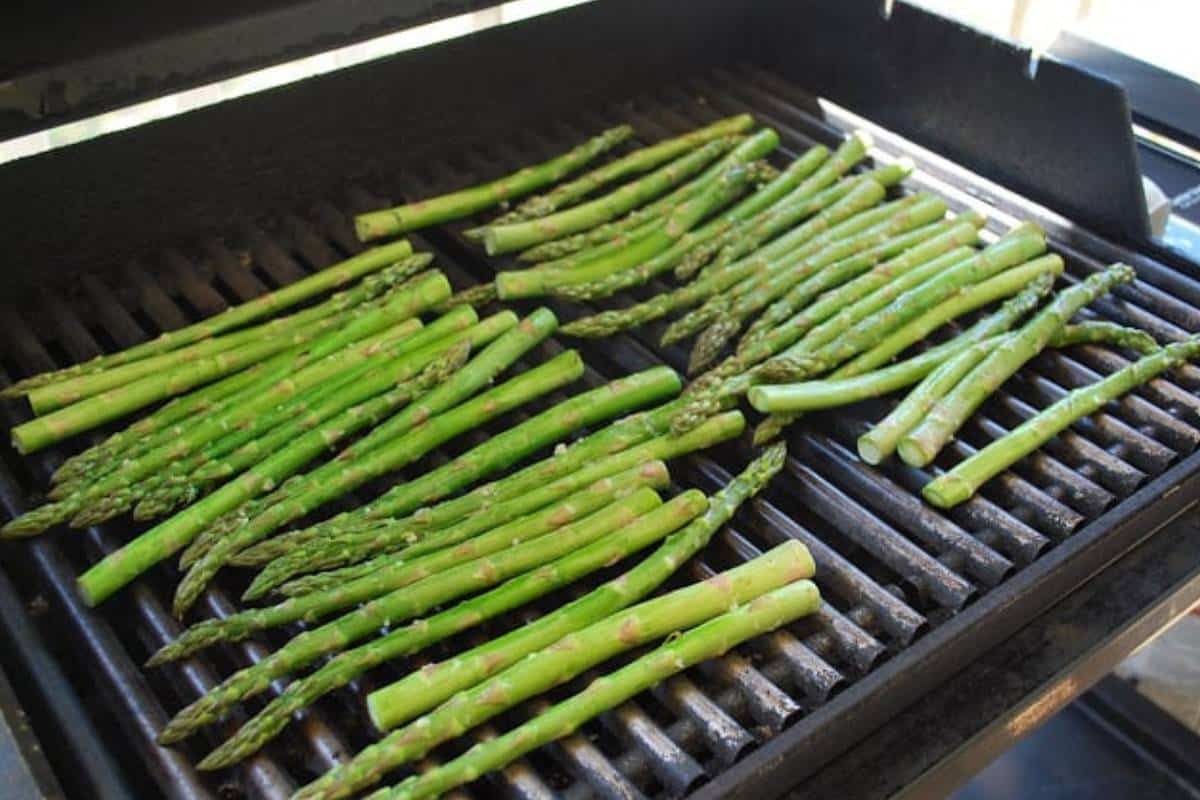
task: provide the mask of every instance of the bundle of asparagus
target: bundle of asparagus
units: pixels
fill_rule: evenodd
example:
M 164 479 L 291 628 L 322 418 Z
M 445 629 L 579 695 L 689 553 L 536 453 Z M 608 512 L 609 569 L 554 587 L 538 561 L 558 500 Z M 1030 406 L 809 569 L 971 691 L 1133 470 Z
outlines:
M 729 646 L 727 639 L 715 648 L 707 621 L 765 614 L 764 604 L 774 607 L 777 598 L 788 597 L 790 614 L 770 613 L 772 626 L 748 625 L 736 642 L 816 610 L 820 595 L 810 580 L 814 571 L 813 561 L 802 544 L 793 541 L 782 545 L 749 562 L 710 579 L 615 612 L 582 627 L 576 627 L 547 646 L 528 655 L 469 688 L 461 690 L 420 717 L 397 730 L 297 793 L 298 798 L 329 800 L 344 797 L 374 783 L 393 768 L 421 757 L 435 746 L 623 652 L 681 631 L 689 631 L 663 647 L 669 651 L 686 641 L 685 652 L 691 652 L 697 637 L 711 646 L 702 649 L 705 656 L 717 655 Z M 620 692 L 608 692 L 607 702 L 589 702 L 585 713 L 572 701 L 567 701 L 577 725 L 604 709 L 650 685 L 645 679 L 673 674 L 696 662 L 696 658 L 674 659 L 651 658 L 658 667 L 636 681 L 620 680 Z M 401 720 L 412 716 L 412 705 L 399 697 L 400 710 L 394 714 L 389 708 L 393 692 L 373 696 L 372 706 L 374 718 Z M 610 680 L 626 675 L 632 666 L 615 672 Z M 568 731 L 550 728 L 551 739 Z

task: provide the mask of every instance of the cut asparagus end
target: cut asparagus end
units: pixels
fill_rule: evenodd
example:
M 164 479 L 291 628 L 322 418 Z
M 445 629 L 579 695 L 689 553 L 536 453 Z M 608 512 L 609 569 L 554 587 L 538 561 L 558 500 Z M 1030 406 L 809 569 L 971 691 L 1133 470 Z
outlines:
M 935 453 L 930 453 L 923 447 L 922 443 L 911 437 L 902 440 L 897 447 L 897 451 L 903 461 L 910 466 L 921 468 L 927 466 L 933 459 Z
M 870 438 L 869 434 L 863 434 L 857 441 L 857 451 L 861 459 L 867 463 L 873 465 L 878 465 L 886 458 L 887 454 Z
M 938 480 L 926 484 L 922 490 L 922 495 L 927 502 L 939 508 L 946 509 L 951 508 L 969 499 L 975 490 L 969 482 L 951 473 L 947 473 Z

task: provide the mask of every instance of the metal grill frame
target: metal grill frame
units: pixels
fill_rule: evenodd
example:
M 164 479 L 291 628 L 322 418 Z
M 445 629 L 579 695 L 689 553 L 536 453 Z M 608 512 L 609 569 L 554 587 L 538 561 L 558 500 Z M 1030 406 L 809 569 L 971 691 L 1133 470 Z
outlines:
M 839 613 L 826 615 L 827 631 L 843 632 L 840 658 L 860 658 L 866 674 L 797 720 L 797 710 L 755 691 L 742 692 L 748 715 L 792 725 L 751 754 L 747 743 L 730 743 L 726 758 L 744 756 L 698 791 L 706 796 L 738 796 L 786 788 L 853 743 L 966 663 L 977 653 L 1011 633 L 1194 502 L 1200 477 L 1200 454 L 1193 452 L 992 590 L 986 592 L 959 613 L 942 620 L 881 666 L 873 666 L 881 654 L 852 650 L 857 620 Z M 147 742 L 164 720 L 162 707 L 112 627 L 114 616 L 132 610 L 149 649 L 160 644 L 179 630 L 165 612 L 162 574 L 140 582 L 120 608 L 84 609 L 71 589 L 74 568 L 56 536 L 27 544 L 29 561 L 68 620 L 71 633 L 101 667 L 111 699 L 125 708 L 134 742 Z M 1126 260 L 1157 279 L 1188 280 L 1157 263 L 1103 241 L 1026 201 L 878 129 L 874 132 L 884 149 L 916 157 L 925 179 L 963 203 L 981 202 L 1041 222 L 1072 259 Z M 171 285 L 194 310 L 208 314 L 226 302 L 179 253 L 162 257 L 161 280 L 144 275 L 129 282 L 147 293 L 143 307 L 158 310 L 160 324 L 185 317 L 160 288 Z M 615 762 L 633 774 L 651 772 L 673 791 L 697 787 L 702 776 L 633 712 L 633 717 L 606 719 L 603 727 L 624 732 L 643 730 L 641 750 Z M 315 213 L 316 229 L 324 231 L 325 241 L 304 239 L 314 227 L 297 217 L 283 218 L 281 230 L 290 232 L 294 248 L 316 265 L 335 256 L 329 242 L 350 249 L 345 217 L 326 204 Z M 454 233 L 454 227 L 417 238 L 444 256 L 456 284 L 465 285 L 493 268 Z M 147 746 L 141 754 L 160 782 L 179 796 L 202 796 L 211 787 L 196 782 L 185 754 Z M 502 139 L 487 157 L 465 156 L 496 171 L 557 147 L 548 137 L 562 130 L 555 126 Z M 647 366 L 658 359 L 646 345 L 652 332 L 586 347 L 589 361 L 629 370 Z M 346 748 L 323 705 L 302 721 L 307 756 L 320 766 L 332 764 Z M 777 493 L 759 503 L 725 534 L 718 547 L 743 555 L 754 548 L 753 520 L 773 515 L 791 535 L 806 535 L 772 501 L 781 500 Z M 591 764 L 592 790 L 607 779 L 614 793 L 628 783 L 585 738 L 575 737 L 553 749 L 562 764 Z M 833 106 L 824 106 L 827 123 L 802 113 L 784 127 L 793 148 L 810 136 L 829 140 L 837 126 L 856 127 L 863 123 Z M 290 782 L 269 751 L 238 772 L 261 797 L 283 796 Z M 516 764 L 501 779 L 509 791 L 522 796 L 542 796 L 547 788 L 527 761 Z M 207 660 L 194 659 L 173 678 L 185 698 L 212 684 L 213 672 Z M 730 685 L 762 686 L 763 675 L 751 662 L 734 658 L 721 667 Z M 68 329 L 64 338 L 70 357 L 86 356 L 89 336 L 75 314 L 57 317 Z M 22 465 L 0 474 L 0 501 L 14 514 L 27 499 L 13 473 Z M 687 477 L 711 488 L 722 479 L 721 468 L 709 458 L 691 459 Z M 464 183 L 473 164 L 460 165 L 459 171 L 438 169 L 430 184 L 402 187 L 422 194 L 434 187 Z M 84 534 L 88 559 L 115 546 L 114 525 Z M 139 327 L 132 319 L 107 324 L 118 345 L 131 344 Z M 221 590 L 207 597 L 208 613 L 223 614 L 232 608 Z M 28 368 L 46 364 L 36 348 L 46 337 L 34 336 L 34 351 L 15 355 Z M 274 281 L 287 280 L 286 253 L 273 264 L 262 264 Z M 854 570 L 832 565 L 817 553 L 825 573 L 853 582 Z M 219 251 L 211 256 L 226 284 L 237 275 L 235 263 L 222 263 Z M 262 657 L 262 647 L 251 643 L 232 650 L 240 661 Z M 241 297 L 262 289 L 253 276 L 230 288 Z M 57 314 L 57 291 L 46 289 L 39 306 Z M 814 441 L 799 433 L 794 454 L 808 452 Z M 84 291 L 103 297 L 104 281 L 84 282 Z M 122 303 L 101 300 L 96 309 L 114 315 Z M 43 483 L 50 459 L 32 459 Z M 350 206 L 366 207 L 378 202 L 359 193 Z M 659 355 L 678 367 L 682 352 L 676 349 Z M 722 461 L 745 455 L 727 447 L 719 453 Z M 378 185 L 402 188 L 393 178 L 375 178 Z M 270 238 L 260 241 L 261 250 L 270 254 Z M 805 629 L 805 642 L 822 632 Z M 792 462 L 788 472 L 802 471 L 804 465 Z M 686 103 L 675 110 L 698 113 Z M 1026 481 L 1017 491 L 1037 490 Z M 688 696 L 686 684 L 675 698 Z

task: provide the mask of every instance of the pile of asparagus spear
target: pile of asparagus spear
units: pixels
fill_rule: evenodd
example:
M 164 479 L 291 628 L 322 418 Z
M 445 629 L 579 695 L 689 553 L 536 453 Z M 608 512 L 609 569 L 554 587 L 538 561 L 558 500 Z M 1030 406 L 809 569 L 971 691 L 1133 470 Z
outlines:
M 599 300 L 672 272 L 682 285 L 661 287 L 650 299 L 576 319 L 562 328 L 569 335 L 600 338 L 677 314 L 660 337 L 664 346 L 695 337 L 689 364 L 691 398 L 672 420 L 675 431 L 686 431 L 745 395 L 755 409 L 768 415 L 755 431 L 756 442 L 769 442 L 805 411 L 835 407 L 902 390 L 920 382 L 914 393 L 860 442 L 862 458 L 876 464 L 894 451 L 914 466 L 927 466 L 986 398 L 1042 348 L 1101 342 L 1143 357 L 1110 379 L 1071 396 L 925 489 L 925 498 L 942 507 L 964 501 L 984 482 L 1085 414 L 1163 371 L 1195 357 L 1195 342 L 1177 342 L 1164 350 L 1145 332 L 1098 321 L 1069 322 L 1093 300 L 1135 276 L 1119 264 L 1061 292 L 1034 314 L 1065 270 L 1061 257 L 1048 253 L 1045 235 L 1035 224 L 1020 224 L 997 239 L 982 230 L 986 219 L 975 211 L 950 216 L 945 200 L 926 192 L 893 194 L 912 168 L 904 159 L 865 169 L 871 137 L 856 132 L 834 150 L 815 146 L 778 171 L 765 163 L 779 139 L 769 128 L 753 132 L 753 119 L 741 115 L 623 156 L 466 233 L 493 254 L 519 253 L 491 286 L 474 289 L 471 298 L 557 296 L 583 302 Z M 958 320 L 1002 305 L 964 331 Z M 646 173 L 612 189 L 607 184 L 636 170 Z M 896 363 L 892 361 L 924 346 L 933 337 L 941 343 Z

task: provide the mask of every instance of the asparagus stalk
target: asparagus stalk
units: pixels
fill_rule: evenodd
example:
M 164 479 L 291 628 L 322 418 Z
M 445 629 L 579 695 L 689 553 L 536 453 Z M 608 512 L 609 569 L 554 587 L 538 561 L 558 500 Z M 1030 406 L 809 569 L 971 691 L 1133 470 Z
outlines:
M 36 387 L 85 374 L 97 372 L 174 350 L 271 315 L 331 289 L 347 284 L 411 255 L 413 250 L 407 241 L 398 241 L 366 251 L 287 286 L 226 310 L 212 317 L 177 330 L 164 333 L 152 340 L 116 353 L 99 356 L 83 363 L 21 381 L 5 389 L 2 396 L 16 396 Z
M 539 219 L 510 224 L 485 227 L 483 240 L 488 253 L 492 255 L 507 253 L 595 226 L 613 219 L 636 207 L 653 199 L 702 169 L 736 144 L 733 137 L 724 137 L 708 143 L 643 177 L 622 186 L 607 195 Z
M 231 706 L 266 689 L 272 680 L 297 670 L 323 655 L 340 650 L 357 641 L 375 634 L 379 628 L 412 618 L 436 606 L 497 584 L 508 578 L 550 562 L 597 540 L 618 526 L 631 524 L 634 519 L 659 505 L 662 501 L 652 489 L 645 488 L 562 530 L 555 536 L 543 537 L 485 558 L 466 563 L 380 597 L 336 619 L 298 635 L 265 659 L 236 673 L 213 690 L 177 714 L 160 734 L 159 741 L 164 744 L 177 741 L 203 726 L 214 722 Z M 696 503 L 695 492 L 686 502 Z M 703 508 L 703 496 L 699 494 L 700 512 Z
M 135 519 L 150 519 L 160 517 L 178 505 L 192 502 L 210 485 L 241 472 L 287 444 L 293 436 L 330 414 L 339 412 L 349 405 L 387 388 L 386 367 L 390 360 L 388 353 L 382 353 L 287 401 L 260 415 L 250 422 L 211 442 L 187 458 L 173 464 L 166 471 L 130 487 L 130 500 L 140 500 L 134 511 Z M 403 346 L 390 354 L 396 356 L 419 350 L 470 328 L 478 322 L 477 315 L 468 307 L 450 312 L 406 339 Z M 71 522 L 76 525 L 88 521 L 104 502 L 120 507 L 121 491 L 80 512 Z
M 309 365 L 289 377 L 257 390 L 236 405 L 205 416 L 189 425 L 180 426 L 175 437 L 142 454 L 122 462 L 119 469 L 105 475 L 69 497 L 37 508 L 10 522 L 0 532 L 4 536 L 29 535 L 71 518 L 92 503 L 131 486 L 193 452 L 237 426 L 249 424 L 265 411 L 356 364 L 361 363 L 378 352 L 401 347 L 416 321 L 406 321 L 391 329 Z
M 883 225 L 882 230 L 908 232 L 847 261 L 851 264 L 836 265 L 796 285 L 793 273 L 786 271 L 768 275 L 754 288 L 733 300 L 716 321 L 704 331 L 693 350 L 689 371 L 696 372 L 710 364 L 741 329 L 743 321 L 776 300 L 787 294 L 799 309 L 812 300 L 826 288 L 838 286 L 841 291 L 830 292 L 848 305 L 833 318 L 846 323 L 857 314 L 862 314 L 873 303 L 881 303 L 888 294 L 895 296 L 908 287 L 970 255 L 972 251 L 964 245 L 974 242 L 979 233 L 972 219 L 959 224 L 935 223 L 945 211 L 944 205 L 936 202 L 914 204 Z M 867 259 L 876 254 L 888 261 L 847 284 L 839 286 L 841 272 L 868 266 Z
M 838 377 L 856 375 L 871 371 L 888 362 L 895 356 L 921 341 L 943 325 L 966 314 L 1006 298 L 1012 298 L 998 313 L 997 323 L 1005 321 L 1004 331 L 1019 318 L 1033 309 L 1050 290 L 1056 277 L 1062 273 L 1064 265 L 1061 258 L 1051 255 L 1036 258 L 962 290 L 933 309 L 895 330 L 873 347 L 845 364 L 833 374 Z M 998 328 L 985 335 L 991 335 L 1002 331 Z
M 372 796 L 373 800 L 411 800 L 439 795 L 471 781 L 488 771 L 501 768 L 534 748 L 574 732 L 580 725 L 691 666 L 724 653 L 736 645 L 812 613 L 819 607 L 820 595 L 814 583 L 803 579 L 764 594 L 666 642 L 656 650 L 620 669 L 591 683 L 585 690 L 554 706 L 504 735 L 478 744 L 457 759 L 406 780 L 393 789 Z M 313 792 L 307 787 L 296 795 L 297 800 L 342 796 L 338 794 Z
M 901 439 L 917 426 L 936 403 L 940 400 L 992 351 L 1003 342 L 1003 338 L 997 337 L 980 342 L 957 353 L 934 370 L 886 417 L 858 439 L 857 450 L 863 460 L 871 464 L 879 464 L 894 452 Z
M 1067 324 L 1051 341 L 1051 347 L 1060 348 L 1084 344 L 1106 344 L 1131 350 L 1143 355 L 1151 355 L 1159 350 L 1160 346 L 1151 334 L 1140 329 L 1128 327 L 1105 321 L 1088 321 L 1076 324 Z
M 672 369 L 660 367 L 644 371 L 572 397 L 490 439 L 446 464 L 410 482 L 396 486 L 375 502 L 374 508 L 386 507 L 392 515 L 406 513 L 473 481 L 484 475 L 495 472 L 529 454 L 558 441 L 580 427 L 593 424 L 678 392 L 680 381 Z M 254 599 L 277 585 L 279 575 L 287 569 L 282 565 L 260 575 L 246 592 L 245 599 Z
M 585 261 L 575 268 L 567 270 L 547 267 L 537 267 L 525 270 L 500 272 L 495 280 L 500 299 L 514 299 L 544 294 L 559 287 L 591 282 L 633 267 L 668 249 L 714 210 L 723 206 L 733 198 L 748 181 L 749 173 L 745 167 L 734 166 L 715 180 L 703 191 L 681 204 L 662 225 L 657 226 L 623 246 Z
M 143 534 L 90 569 L 79 580 L 80 590 L 88 603 L 94 605 L 176 550 L 203 525 L 258 494 L 262 493 L 297 471 L 331 444 L 375 422 L 412 400 L 416 395 L 443 380 L 459 366 L 465 358 L 467 342 L 451 349 L 428 366 L 417 378 L 399 383 L 394 390 L 350 408 L 330 421 L 297 437 L 289 445 L 169 521 Z
M 861 357 L 842 366 L 827 379 L 785 385 L 765 386 L 750 390 L 751 404 L 764 413 L 797 415 L 802 412 L 846 405 L 908 387 L 924 378 L 931 371 L 963 349 L 1005 333 L 1022 317 L 1031 311 L 1050 290 L 1054 277 L 1054 273 L 1044 273 L 1028 282 L 1023 277 L 1018 285 L 1025 287 L 995 311 L 955 338 L 912 357 L 882 369 L 873 369 L 883 363 L 869 359 L 870 369 L 859 364 Z M 881 348 L 890 349 L 885 342 L 863 355 L 870 356 Z
M 819 169 L 785 196 L 760 205 L 754 202 L 760 193 L 753 195 L 737 207 L 729 214 L 711 222 L 686 236 L 674 247 L 636 268 L 586 284 L 564 288 L 559 292 L 578 301 L 606 297 L 622 290 L 644 284 L 653 277 L 674 267 L 678 276 L 690 276 L 739 231 L 770 212 L 775 207 L 786 202 L 803 203 L 810 201 L 819 204 L 837 202 L 854 184 L 825 188 L 841 173 L 837 171 L 821 173 Z M 873 171 L 864 176 L 888 185 L 903 177 L 903 165 Z M 744 209 L 745 213 L 736 213 Z
M 175 612 L 181 616 L 233 553 L 268 536 L 278 528 L 355 489 L 367 481 L 408 464 L 461 433 L 582 376 L 583 366 L 578 354 L 571 350 L 470 400 L 462 402 L 553 331 L 557 321 L 551 313 L 541 308 L 487 347 L 463 369 L 351 447 L 290 486 L 280 486 L 267 507 L 230 535 L 217 541 L 189 570 L 176 591 Z
M 377 728 L 388 731 L 439 705 L 459 692 L 478 684 L 530 654 L 545 649 L 564 636 L 590 623 L 604 618 L 640 600 L 662 584 L 678 567 L 704 548 L 718 529 L 730 520 L 743 503 L 760 492 L 782 467 L 787 449 L 779 442 L 769 448 L 719 492 L 711 497 L 707 511 L 671 537 L 640 564 L 582 597 L 524 626 L 448 660 L 426 666 L 368 696 L 368 709 Z
M 707 621 L 772 590 L 811 577 L 815 566 L 805 546 L 792 540 L 751 561 L 708 579 L 622 610 L 569 633 L 547 647 L 529 655 L 490 678 L 462 692 L 409 725 L 394 732 L 300 791 L 296 797 L 329 800 L 356 792 L 378 780 L 383 774 L 428 752 L 431 748 L 472 728 L 519 703 L 544 692 L 621 653 Z
M 485 594 L 464 602 L 430 618 L 400 629 L 382 638 L 340 654 L 314 673 L 296 682 L 229 740 L 201 762 L 201 769 L 215 769 L 244 758 L 274 736 L 287 722 L 293 713 L 379 663 L 410 653 L 468 627 L 528 602 L 591 572 L 611 564 L 677 530 L 696 514 L 703 504 L 689 500 L 664 505 L 633 520 L 625 529 L 609 532 L 606 536 L 539 568 L 511 579 Z
M 1134 269 L 1122 264 L 1115 264 L 1062 292 L 1018 332 L 1008 337 L 931 408 L 923 420 L 901 440 L 898 449 L 903 460 L 913 466 L 924 466 L 929 463 L 983 401 L 1024 364 L 1039 353 L 1076 312 L 1117 285 L 1134 280 Z
M 269 607 L 249 609 L 219 620 L 209 620 L 194 626 L 155 654 L 146 665 L 153 666 L 183 657 L 221 641 L 238 641 L 258 631 L 302 620 L 312 623 L 340 610 L 368 601 L 470 561 L 474 562 L 510 547 L 534 540 L 579 521 L 644 487 L 663 490 L 670 480 L 664 463 L 656 461 L 641 464 L 623 472 L 601 479 L 561 500 L 535 512 L 492 527 L 472 538 L 450 542 L 444 549 L 412 553 L 397 553 L 377 572 L 297 598 L 290 599 Z
M 1033 308 L 1038 298 L 1048 292 L 1055 276 L 1063 271 L 1063 260 L 1055 254 L 1033 260 L 966 289 L 938 306 L 881 338 L 875 346 L 843 365 L 830 376 L 834 379 L 853 377 L 873 370 L 950 320 L 997 300 L 1016 295 L 1013 299 L 1014 308 L 1024 306 L 1018 317 Z M 796 418 L 797 412 L 785 410 L 792 400 L 792 386 L 762 386 L 752 399 L 762 407 L 779 409 L 761 424 L 755 436 L 767 442 Z M 765 362 L 757 371 L 767 380 L 789 380 L 817 373 L 823 369 L 822 362 L 812 359 L 794 362 L 788 357 Z
M 148 568 L 184 545 L 223 513 L 228 513 L 228 496 L 210 495 L 203 500 L 141 535 L 88 570 L 79 580 L 81 594 L 91 603 L 98 603 Z M 403 361 L 409 377 L 457 345 L 460 341 L 450 340 L 409 354 Z M 485 321 L 462 336 L 474 346 L 497 335 L 496 326 Z M 397 372 L 397 379 L 402 379 L 405 373 Z
M 153 658 L 155 663 L 182 657 L 196 650 L 220 641 L 241 638 L 256 629 L 255 615 L 270 613 L 262 610 L 251 610 L 242 614 L 234 615 L 224 620 L 209 621 L 196 625 L 175 642 L 169 645 Z M 706 436 L 710 444 L 738 435 L 744 428 L 744 420 L 736 411 L 715 419 L 707 425 L 708 430 L 703 432 L 699 429 L 691 434 L 690 446 L 694 447 L 703 444 Z M 658 460 L 655 455 L 663 450 L 645 449 L 637 453 L 638 459 L 631 458 L 628 463 L 633 467 L 651 460 Z M 604 476 L 616 474 L 608 471 Z M 689 437 L 679 437 L 680 442 Z
M 668 429 L 669 413 L 679 401 L 672 401 L 653 410 L 634 414 L 613 423 L 566 448 L 503 479 L 486 484 L 458 497 L 422 507 L 401 521 L 419 531 L 435 530 L 490 508 L 495 504 L 527 493 L 609 455 L 625 450 Z M 240 566 L 259 566 L 319 539 L 372 530 L 379 524 L 393 522 L 393 512 L 373 502 L 351 512 L 345 512 L 310 528 L 285 534 L 242 551 L 232 562 Z M 449 492 L 458 487 L 451 484 Z
M 523 252 L 518 259 L 527 262 L 558 262 L 560 266 L 567 266 L 569 255 L 608 243 L 624 235 L 657 223 L 682 203 L 706 188 L 717 176 L 733 165 L 754 165 L 755 181 L 764 180 L 765 163 L 759 160 L 778 145 L 778 136 L 769 128 L 746 140 L 697 178 L 656 201 L 633 211 L 620 219 L 577 234 L 548 242 Z M 742 202 L 748 203 L 757 198 L 747 216 L 757 213 L 780 199 L 821 164 L 828 156 L 828 149 L 818 145 L 808 151 L 777 176 L 765 178 L 768 184 Z
M 814 237 L 811 230 L 805 232 L 803 227 L 769 245 L 755 257 L 753 269 L 740 273 L 736 281 L 713 294 L 701 305 L 685 314 L 667 328 L 662 337 L 664 346 L 681 340 L 712 325 L 739 299 L 771 280 L 779 281 L 793 275 L 799 280 L 832 263 L 886 241 L 890 234 L 910 229 L 908 211 L 915 205 L 922 205 L 926 197 L 914 195 L 900 200 L 886 203 L 854 216 Z M 712 277 L 717 270 L 712 266 L 701 274 L 699 281 Z M 735 269 L 744 262 L 735 262 Z
M 862 183 L 836 203 L 817 214 L 791 232 L 780 237 L 751 258 L 746 258 L 700 277 L 688 285 L 625 309 L 604 312 L 577 320 L 563 327 L 563 332 L 571 335 L 589 337 L 606 336 L 632 327 L 636 327 L 675 311 L 691 307 L 765 270 L 772 261 L 797 248 L 807 253 L 829 242 L 819 234 L 839 228 L 837 224 L 847 220 L 862 211 L 878 202 L 883 196 L 884 188 L 872 179 Z M 804 243 L 814 240 L 806 251 Z M 871 222 L 878 222 L 877 218 L 871 217 Z
M 312 348 L 297 347 L 182 397 L 175 398 L 158 411 L 129 425 L 103 442 L 67 460 L 56 472 L 52 480 L 57 484 L 83 478 L 93 479 L 111 466 L 140 455 L 167 440 L 176 437 L 180 429 L 206 414 L 212 414 L 229 403 L 237 403 L 244 394 L 257 394 L 257 383 L 266 386 L 326 352 L 328 348 L 316 349 L 315 342 Z M 398 265 L 369 276 L 343 295 L 362 294 L 356 300 L 346 303 L 347 308 L 369 304 L 362 302 L 374 297 L 376 291 L 388 291 L 400 280 L 392 281 L 388 276 L 401 276 Z M 329 332 L 318 341 L 334 341 L 337 335 Z M 337 294 L 329 302 L 337 300 Z
M 69 406 L 15 427 L 12 431 L 13 445 L 22 453 L 33 452 L 165 398 L 181 394 L 200 384 L 241 369 L 297 344 L 317 338 L 321 325 L 320 320 L 317 326 L 302 329 L 291 334 L 250 342 L 227 351 L 176 366 L 95 395 Z M 340 335 L 347 342 L 414 315 L 413 308 L 421 310 L 449 295 L 449 285 L 440 273 L 436 273 L 407 292 L 400 293 L 401 299 L 414 301 L 398 304 L 402 313 L 391 303 L 377 315 L 370 315 L 371 325 L 356 326 L 354 321 Z M 329 325 L 338 317 L 327 317 L 323 322 Z
M 212 446 L 192 455 L 161 473 L 134 484 L 116 489 L 104 497 L 95 499 L 71 518 L 70 525 L 78 528 L 99 523 L 123 513 L 139 501 L 151 500 L 145 513 L 174 503 L 175 498 L 198 497 L 204 485 L 186 480 L 187 473 L 204 463 L 205 458 L 211 455 L 218 456 L 239 441 L 272 442 L 272 448 L 250 463 L 256 463 L 269 456 L 290 455 L 275 464 L 292 463 L 301 452 L 312 453 L 303 462 L 311 459 L 349 433 L 347 427 L 357 430 L 382 418 L 395 409 L 392 403 L 408 402 L 411 394 L 404 386 L 398 392 L 377 398 L 396 384 L 397 364 L 405 381 L 411 376 L 401 353 L 390 359 L 371 359 L 365 367 L 375 370 L 373 377 L 353 369 L 329 382 L 329 387 L 315 387 L 294 400 L 282 405 L 280 412 L 295 415 L 290 423 L 265 422 L 259 420 L 216 441 Z M 321 427 L 322 419 L 312 417 L 309 403 L 319 404 L 327 395 L 333 397 L 326 405 L 325 419 L 340 411 L 345 414 Z M 436 370 L 421 382 L 422 392 L 435 378 L 439 381 L 446 377 L 448 370 Z M 306 437 L 315 426 L 321 433 L 316 441 Z M 266 480 L 268 487 L 278 482 L 277 477 Z M 371 405 L 365 403 L 374 397 L 378 401 Z M 275 411 L 261 417 L 275 417 Z M 170 493 L 173 487 L 179 494 Z
M 749 244 L 742 249 L 743 254 L 755 249 L 750 240 L 764 241 L 795 223 L 788 221 L 792 209 L 800 210 L 803 204 L 817 201 L 819 209 L 840 199 L 864 177 L 873 179 L 887 187 L 899 181 L 908 171 L 904 167 L 875 170 L 859 178 L 838 180 L 865 156 L 866 140 L 855 134 L 843 143 L 818 169 L 777 202 L 762 206 L 758 214 L 743 217 L 744 223 L 726 230 L 718 237 L 706 242 L 694 250 L 675 267 L 675 276 L 681 280 L 689 279 L 715 255 L 728 246 L 745 240 Z
M 514 209 L 492 221 L 489 225 L 503 225 L 543 217 L 574 204 L 606 185 L 630 175 L 643 173 L 711 141 L 748 131 L 754 124 L 753 118 L 747 113 L 723 119 L 704 127 L 650 146 L 643 147 L 593 170 L 568 183 L 557 186 L 548 193 L 529 198 Z
M 403 552 L 409 554 L 419 553 L 447 539 L 453 540 L 473 535 L 496 524 L 540 508 L 590 483 L 649 460 L 666 460 L 709 447 L 739 434 L 744 424 L 740 415 L 733 413 L 712 418 L 705 424 L 682 436 L 662 435 L 599 459 L 559 478 L 530 488 L 516 495 L 511 487 L 496 495 L 508 497 L 454 524 L 434 530 L 421 526 L 415 517 L 385 522 L 366 528 L 326 537 L 298 549 L 264 571 L 261 577 L 262 584 L 272 586 L 301 571 L 343 564 L 355 558 L 364 558 L 387 549 L 408 545 Z
M 923 283 L 907 290 L 886 307 L 864 317 L 846 331 L 838 332 L 830 340 L 828 330 L 819 334 L 814 330 L 776 358 L 783 359 L 799 355 L 812 356 L 816 371 L 824 371 L 873 346 L 887 334 L 951 297 L 967 286 L 980 282 L 1041 253 L 1045 247 L 1045 240 L 1040 231 L 1025 232 L 1023 228 L 1018 228 L 977 254 L 936 275 Z
M 494 589 L 373 641 L 338 655 L 315 672 L 295 682 L 235 735 L 200 763 L 200 769 L 217 769 L 248 756 L 276 735 L 295 712 L 380 663 L 414 652 L 496 615 L 520 606 L 634 553 L 682 527 L 697 510 L 684 504 L 668 504 L 637 518 L 626 527 L 550 563 L 511 579 Z
M 32 388 L 27 393 L 27 399 L 36 414 L 44 414 L 133 381 L 184 364 L 194 364 L 202 358 L 226 352 L 240 346 L 300 331 L 313 324 L 352 308 L 361 308 L 359 297 L 375 297 L 382 289 L 394 287 L 426 267 L 433 259 L 432 254 L 420 253 L 406 258 L 364 280 L 363 292 L 340 293 L 311 308 L 273 319 L 255 326 L 203 339 L 195 343 L 154 356 Z
M 938 508 L 950 508 L 968 499 L 987 481 L 1064 430 L 1075 421 L 1096 412 L 1108 402 L 1125 394 L 1164 371 L 1183 364 L 1200 356 L 1200 337 L 1194 336 L 1183 341 L 1170 344 L 1121 369 L 1096 383 L 1078 388 L 999 439 L 993 442 L 926 485 L 922 490 L 923 497 Z
M 539 165 L 528 167 L 496 180 L 470 188 L 396 207 L 369 212 L 356 217 L 355 225 L 359 240 L 366 241 L 399 234 L 467 216 L 496 205 L 506 200 L 523 196 L 559 180 L 630 137 L 633 133 L 631 126 L 623 125 L 608 130 L 566 153 Z

